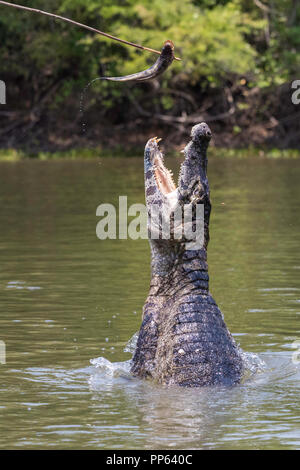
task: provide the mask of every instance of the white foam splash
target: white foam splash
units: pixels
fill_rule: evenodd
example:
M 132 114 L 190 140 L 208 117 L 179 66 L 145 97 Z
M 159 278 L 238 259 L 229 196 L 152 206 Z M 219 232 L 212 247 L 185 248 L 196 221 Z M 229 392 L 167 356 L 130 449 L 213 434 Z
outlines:
M 101 356 L 90 360 L 90 362 L 97 370 L 97 371 L 102 373 L 108 377 L 131 377 L 130 372 L 132 364 L 132 360 L 120 362 L 111 362 L 104 357 Z M 243 351 L 238 345 L 244 364 L 244 368 L 243 382 L 247 381 L 258 374 L 263 373 L 267 370 L 267 365 L 257 354 Z M 139 332 L 136 332 L 129 340 L 125 346 L 123 351 L 129 353 L 133 356 L 136 349 Z
M 255 375 L 266 371 L 267 367 L 266 363 L 256 354 L 254 353 L 246 352 L 240 349 L 240 352 L 242 356 L 245 368 L 244 374 L 243 381 L 250 379 Z
M 108 376 L 114 377 L 123 376 L 128 376 L 130 373 L 131 362 L 130 360 L 122 362 L 111 362 L 107 359 L 103 357 L 99 357 L 97 358 L 91 359 L 90 362 L 95 368 L 96 366 L 97 371 L 101 371 L 103 373 Z
M 128 353 L 134 354 L 137 344 L 138 336 L 139 332 L 136 332 L 130 339 L 127 343 L 123 351 L 126 352 L 130 352 Z

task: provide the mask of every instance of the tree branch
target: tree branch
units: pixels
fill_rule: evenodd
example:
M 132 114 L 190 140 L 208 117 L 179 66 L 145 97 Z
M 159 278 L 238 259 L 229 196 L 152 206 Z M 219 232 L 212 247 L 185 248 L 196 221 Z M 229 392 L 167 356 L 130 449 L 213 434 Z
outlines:
M 140 115 L 147 117 L 151 117 L 152 119 L 156 119 L 164 122 L 174 124 L 174 123 L 185 124 L 191 124 L 203 121 L 210 122 L 227 118 L 235 113 L 235 107 L 232 95 L 229 89 L 225 87 L 225 92 L 228 102 L 230 106 L 228 111 L 219 114 L 214 116 L 207 116 L 206 118 L 202 115 L 197 115 L 197 114 L 177 116 L 164 115 L 159 113 L 155 113 L 153 114 L 147 111 L 143 108 L 140 105 L 134 98 L 128 91 L 129 100 L 130 99 Z
M 61 20 L 86 29 L 111 39 L 133 47 L 140 49 L 149 51 L 155 53 L 159 55 L 162 53 L 161 52 L 129 41 L 124 40 L 106 33 L 94 28 L 64 17 L 38 9 L 27 7 L 22 5 L 14 4 L 4 1 L 0 0 L 0 4 L 32 12 L 41 14 L 57 19 Z M 175 60 L 181 60 L 180 58 L 174 57 Z

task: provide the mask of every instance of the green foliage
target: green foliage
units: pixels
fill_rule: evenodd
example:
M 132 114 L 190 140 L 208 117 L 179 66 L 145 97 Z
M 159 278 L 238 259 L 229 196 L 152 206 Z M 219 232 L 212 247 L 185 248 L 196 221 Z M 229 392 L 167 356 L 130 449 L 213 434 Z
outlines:
M 185 81 L 194 83 L 205 76 L 210 82 L 217 83 L 229 73 L 242 74 L 252 69 L 256 53 L 255 49 L 245 40 L 245 34 L 250 32 L 250 27 L 247 23 L 247 15 L 241 12 L 236 4 L 231 2 L 223 6 L 217 5 L 212 9 L 203 9 L 200 5 L 196 5 L 190 0 L 175 0 L 171 3 L 167 0 L 144 0 L 140 2 L 133 0 L 128 0 L 125 8 L 115 9 L 112 1 L 109 7 L 104 8 L 107 16 L 111 8 L 112 12 L 119 12 L 114 18 L 114 34 L 132 41 L 148 45 L 159 50 L 166 39 L 172 39 L 176 46 L 176 53 L 184 59 L 181 63 L 174 63 L 172 70 L 173 75 L 180 73 Z M 147 54 L 128 48 L 126 62 L 117 64 L 121 74 L 125 74 L 144 69 L 154 59 Z M 261 21 L 257 23 L 261 26 Z M 96 39 L 102 41 L 100 37 Z
M 253 86 L 267 87 L 288 81 L 296 74 L 299 64 L 300 31 L 299 24 L 299 3 L 292 0 L 275 0 L 263 3 L 267 9 L 260 9 L 255 2 L 244 0 L 221 1 L 209 0 L 131 0 L 38 0 L 23 0 L 23 4 L 63 15 L 119 37 L 157 49 L 161 48 L 165 39 L 172 39 L 176 47 L 176 55 L 182 57 L 182 62 L 174 62 L 171 68 L 161 79 L 163 87 L 171 85 L 176 80 L 188 87 L 214 88 L 229 80 L 233 82 L 243 74 Z M 92 79 L 102 74 L 121 75 L 142 70 L 154 62 L 156 56 L 112 41 L 72 25 L 37 14 L 14 9 L 0 5 L 0 51 L 1 75 L 13 80 L 30 91 L 29 105 L 39 100 L 55 82 L 61 83 L 52 104 L 60 106 L 69 95 L 77 93 Z M 101 89 L 104 106 L 111 107 L 121 96 L 121 89 L 96 81 L 94 89 Z M 164 109 L 172 108 L 172 98 L 162 97 L 161 104 Z
M 101 148 L 101 147 L 92 149 L 86 148 L 69 149 L 64 151 L 28 153 L 20 150 L 10 149 L 0 149 L 0 161 L 16 162 L 17 161 L 30 158 L 35 158 L 41 160 L 72 159 L 96 159 L 110 157 L 122 157 L 126 158 L 133 157 L 140 157 L 140 148 L 133 148 L 125 150 L 121 147 L 116 146 L 115 150 Z M 251 158 L 286 159 L 300 159 L 300 151 L 296 149 L 259 148 L 250 146 L 250 147 L 242 149 L 233 149 L 210 147 L 210 158 L 231 158 L 238 159 Z M 169 154 L 170 157 L 178 157 L 178 153 Z

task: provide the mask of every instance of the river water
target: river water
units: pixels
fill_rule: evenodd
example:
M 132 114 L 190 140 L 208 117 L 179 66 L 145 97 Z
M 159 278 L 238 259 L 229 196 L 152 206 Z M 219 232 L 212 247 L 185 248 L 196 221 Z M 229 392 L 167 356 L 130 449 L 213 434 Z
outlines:
M 119 195 L 128 195 L 128 204 L 144 203 L 143 158 L 107 158 L 91 160 L 69 160 L 0 162 L 0 421 L 0 448 L 160 449 L 295 449 L 300 447 L 300 352 L 299 314 L 300 310 L 300 207 L 300 159 L 231 158 L 219 156 L 209 159 L 209 174 L 213 207 L 208 255 L 211 291 L 224 314 L 227 325 L 246 355 L 254 373 L 241 385 L 232 388 L 168 389 L 133 378 L 127 372 L 131 354 L 123 349 L 140 326 L 142 308 L 149 286 L 149 249 L 147 240 L 99 240 L 96 236 L 96 207 L 102 203 L 118 204 Z M 167 164 L 176 170 L 179 160 L 174 156 Z

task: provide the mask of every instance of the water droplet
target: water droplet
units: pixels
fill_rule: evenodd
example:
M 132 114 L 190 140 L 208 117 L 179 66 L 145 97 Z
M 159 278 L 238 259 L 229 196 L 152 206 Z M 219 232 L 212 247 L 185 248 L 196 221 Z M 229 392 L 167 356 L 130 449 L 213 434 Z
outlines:
M 86 94 L 89 88 L 95 81 L 100 80 L 101 80 L 101 77 L 97 77 L 88 83 L 83 89 L 80 96 L 79 107 L 79 111 L 82 123 L 81 121 L 82 134 L 86 132 L 86 124 L 87 123 L 83 122 L 84 112 L 84 103 Z

